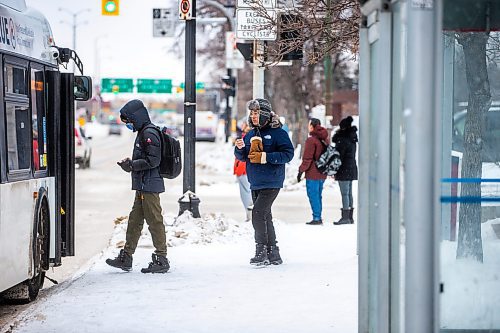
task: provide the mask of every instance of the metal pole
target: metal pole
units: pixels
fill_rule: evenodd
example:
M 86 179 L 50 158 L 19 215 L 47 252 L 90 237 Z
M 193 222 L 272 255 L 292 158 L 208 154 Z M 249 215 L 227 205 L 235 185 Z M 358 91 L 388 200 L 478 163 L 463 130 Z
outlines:
M 198 209 L 199 200 L 195 194 L 195 154 L 196 126 L 195 121 L 196 117 L 196 1 L 192 0 L 192 9 L 193 17 L 186 20 L 185 39 L 185 80 L 184 103 L 184 158 L 183 181 L 183 197 L 179 199 L 180 209 L 179 214 L 182 214 L 184 210 L 189 210 L 193 213 L 193 217 L 200 217 Z
M 230 97 L 228 93 L 226 96 L 226 100 L 225 127 L 225 142 L 228 142 L 229 140 L 231 128 L 232 114 L 232 108 L 230 104 Z M 229 67 L 227 70 L 227 74 L 229 78 L 232 78 L 232 71 Z
M 253 57 L 253 98 L 264 98 L 264 67 L 262 66 L 264 62 L 264 42 L 256 40 L 254 40 Z
M 434 128 L 439 111 L 436 99 L 436 90 L 442 81 L 442 76 L 436 81 L 438 71 L 436 47 L 440 38 L 440 31 L 436 28 L 438 2 L 425 2 L 431 6 L 425 8 L 415 5 L 408 5 L 408 46 L 407 103 L 406 118 L 408 122 L 406 140 L 405 204 L 406 243 L 405 288 L 405 333 L 430 333 L 439 331 L 438 300 L 438 248 L 436 240 L 436 229 L 440 225 L 435 219 L 439 206 L 439 201 L 436 187 L 440 182 L 436 170 L 440 160 L 436 158 L 436 151 L 439 147 L 440 140 Z

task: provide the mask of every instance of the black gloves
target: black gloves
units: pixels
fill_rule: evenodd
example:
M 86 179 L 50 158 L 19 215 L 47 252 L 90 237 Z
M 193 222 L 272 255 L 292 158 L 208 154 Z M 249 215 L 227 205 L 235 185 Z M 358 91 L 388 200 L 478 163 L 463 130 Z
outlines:
M 300 182 L 301 180 L 301 179 L 303 172 L 299 171 L 297 175 L 297 182 Z
M 116 163 L 126 172 L 131 172 L 132 170 L 132 160 L 129 159 L 131 158 L 126 158 L 121 161 Z

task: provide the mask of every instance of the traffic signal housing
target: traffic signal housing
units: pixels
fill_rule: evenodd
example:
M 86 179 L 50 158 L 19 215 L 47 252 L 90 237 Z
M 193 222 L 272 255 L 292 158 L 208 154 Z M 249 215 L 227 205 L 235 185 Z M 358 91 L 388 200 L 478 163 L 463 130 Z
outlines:
M 226 96 L 235 96 L 236 88 L 236 78 L 231 76 L 226 75 L 221 77 L 222 83 L 222 89 Z
M 282 42 L 289 44 L 296 44 L 298 39 L 300 35 L 301 18 L 297 15 L 289 14 L 282 14 L 280 17 L 280 33 L 279 37 Z M 284 54 L 282 60 L 286 61 L 289 60 L 299 60 L 303 58 L 303 54 L 302 45 L 295 48 Z
M 119 0 L 101 0 L 102 2 L 102 15 L 109 16 L 118 16 L 119 14 Z

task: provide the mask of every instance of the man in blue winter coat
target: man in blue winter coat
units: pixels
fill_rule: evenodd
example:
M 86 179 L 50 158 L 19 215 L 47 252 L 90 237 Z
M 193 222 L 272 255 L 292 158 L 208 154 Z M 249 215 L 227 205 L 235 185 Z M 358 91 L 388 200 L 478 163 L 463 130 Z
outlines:
M 160 202 L 159 194 L 165 191 L 163 179 L 160 174 L 161 148 L 160 133 L 157 127 L 151 123 L 147 110 L 140 100 L 130 100 L 120 111 L 120 118 L 130 130 L 137 133 L 131 159 L 127 157 L 117 164 L 125 171 L 131 173 L 132 183 L 132 190 L 136 190 L 134 203 L 129 216 L 126 234 L 126 244 L 115 259 L 107 259 L 106 264 L 127 271 L 132 270 L 132 258 L 138 243 L 145 219 L 148 225 L 156 251 L 152 255 L 152 261 L 148 267 L 141 269 L 141 273 L 165 273 L 170 269 L 167 253 L 165 229 Z
M 273 113 L 271 105 L 267 100 L 258 98 L 249 102 L 248 107 L 250 112 L 249 123 L 252 129 L 244 138 L 235 141 L 235 155 L 237 159 L 247 163 L 247 174 L 250 185 L 254 207 L 252 213 L 252 224 L 255 231 L 256 252 L 254 257 L 250 259 L 250 264 L 257 265 L 274 264 L 278 265 L 282 263 L 277 243 L 275 231 L 272 220 L 271 207 L 283 185 L 285 174 L 285 164 L 292 160 L 294 153 L 293 146 L 287 133 L 283 130 L 278 116 Z

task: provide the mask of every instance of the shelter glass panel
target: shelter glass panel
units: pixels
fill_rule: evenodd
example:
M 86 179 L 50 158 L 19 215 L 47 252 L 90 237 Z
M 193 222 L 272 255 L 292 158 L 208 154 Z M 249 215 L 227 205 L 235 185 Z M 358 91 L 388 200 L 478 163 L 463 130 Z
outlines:
M 441 196 L 442 207 L 440 261 L 442 289 L 440 303 L 440 327 L 442 332 L 452 332 L 462 330 L 469 332 L 487 332 L 500 330 L 500 126 L 500 32 L 500 3 L 493 1 L 454 1 L 448 0 L 444 2 L 443 19 L 443 47 L 444 65 L 442 106 L 443 118 L 443 162 Z

